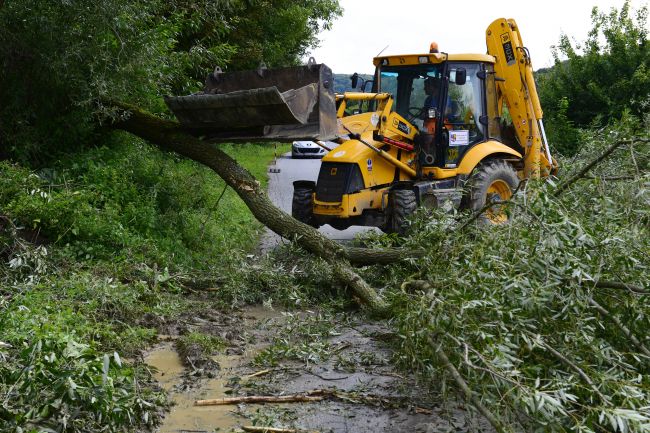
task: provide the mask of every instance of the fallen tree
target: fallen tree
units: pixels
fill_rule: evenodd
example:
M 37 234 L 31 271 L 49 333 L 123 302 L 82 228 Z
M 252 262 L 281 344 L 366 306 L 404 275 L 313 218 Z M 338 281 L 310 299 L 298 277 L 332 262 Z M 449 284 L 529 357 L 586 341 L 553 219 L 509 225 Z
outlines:
M 295 219 L 274 205 L 258 181 L 232 158 L 216 146 L 201 140 L 183 131 L 177 122 L 158 118 L 135 107 L 117 104 L 122 112 L 121 119 L 110 123 L 112 128 L 129 132 L 166 151 L 171 151 L 205 165 L 217 173 L 239 196 L 251 211 L 255 218 L 275 233 L 285 238 L 294 240 L 303 248 L 328 262 L 339 282 L 350 288 L 355 298 L 368 307 L 375 313 L 382 314 L 386 313 L 387 305 L 380 295 L 353 269 L 352 264 L 377 264 L 393 262 L 422 252 L 416 251 L 411 254 L 395 249 L 384 251 L 359 248 L 347 249 L 336 242 L 324 236 L 313 228 Z
M 178 123 L 157 118 L 136 108 L 123 106 L 124 118 L 113 123 L 111 127 L 132 133 L 167 151 L 171 151 L 205 165 L 217 173 L 241 198 L 258 220 L 280 236 L 294 240 L 304 249 L 324 259 L 330 266 L 337 280 L 348 287 L 359 301 L 375 312 L 388 313 L 387 303 L 353 268 L 354 264 L 389 264 L 409 257 L 422 258 L 429 263 L 446 263 L 447 271 L 443 274 L 433 272 L 422 280 L 408 281 L 402 285 L 406 297 L 422 296 L 419 302 L 409 302 L 404 305 L 407 311 L 395 313 L 403 333 L 410 336 L 401 340 L 404 352 L 435 360 L 454 380 L 463 395 L 481 412 L 497 431 L 506 431 L 513 423 L 528 426 L 541 422 L 559 426 L 572 420 L 558 416 L 558 412 L 574 414 L 576 426 L 584 423 L 602 426 L 602 421 L 593 421 L 600 409 L 592 401 L 600 402 L 613 422 L 637 425 L 636 416 L 646 417 L 645 411 L 623 420 L 620 410 L 627 409 L 614 400 L 605 402 L 603 396 L 616 395 L 619 399 L 626 389 L 637 386 L 632 379 L 622 383 L 598 378 L 598 369 L 582 360 L 585 352 L 593 359 L 601 351 L 592 343 L 568 344 L 580 337 L 556 339 L 587 328 L 567 323 L 561 333 L 555 320 L 539 320 L 536 314 L 551 307 L 545 299 L 557 299 L 559 311 L 579 311 L 570 318 L 579 321 L 584 317 L 609 321 L 618 332 L 589 336 L 613 354 L 612 368 L 619 368 L 615 358 L 622 358 L 636 376 L 646 371 L 648 355 L 646 342 L 634 323 L 625 322 L 623 312 L 614 304 L 602 302 L 607 293 L 576 291 L 584 282 L 575 282 L 571 270 L 586 267 L 583 255 L 571 253 L 582 250 L 585 237 L 581 224 L 588 224 L 592 218 L 567 226 L 550 241 L 546 240 L 551 227 L 584 215 L 565 210 L 556 197 L 620 146 L 620 142 L 589 162 L 552 195 L 552 205 L 538 200 L 526 204 L 512 203 L 524 209 L 526 216 L 541 227 L 528 233 L 528 224 L 521 219 L 514 228 L 539 239 L 527 244 L 525 235 L 520 242 L 513 242 L 508 231 L 494 231 L 490 237 L 457 238 L 473 234 L 457 229 L 452 237 L 443 225 L 444 236 L 429 227 L 431 241 L 448 243 L 448 247 L 435 252 L 420 250 L 347 248 L 323 236 L 311 227 L 299 222 L 275 206 L 255 178 L 219 148 L 184 132 Z M 551 371 L 563 371 L 562 377 L 545 376 L 544 380 L 558 385 L 557 389 L 570 389 L 586 404 L 574 406 L 574 395 L 565 396 L 560 392 L 538 388 L 539 375 L 515 377 L 506 364 L 497 363 L 504 349 L 520 367 L 539 361 Z M 504 266 L 503 254 L 483 254 L 483 250 L 490 251 L 495 237 L 499 237 L 501 249 L 510 249 L 520 260 L 513 262 L 528 283 L 513 285 L 509 267 Z M 648 293 L 643 283 L 621 283 L 603 279 L 592 283 L 595 288 L 608 289 L 638 297 Z M 549 285 L 545 266 L 524 266 L 525 260 L 541 257 L 558 257 L 557 283 Z M 424 344 L 419 340 L 427 333 L 446 329 L 450 315 L 454 317 L 454 334 L 446 332 L 431 354 L 431 344 Z M 502 336 L 490 336 L 501 343 L 485 346 L 485 329 L 504 329 L 504 316 L 516 325 Z M 621 334 L 638 350 L 620 352 Z M 517 320 L 540 327 L 534 333 L 523 331 Z M 530 298 L 528 284 L 544 291 L 544 296 Z M 515 386 L 512 400 L 504 401 L 502 393 Z M 549 408 L 541 413 L 540 395 Z M 489 273 L 482 271 L 490 262 Z M 553 323 L 551 330 L 546 329 L 547 323 Z M 632 296 L 628 302 L 639 302 Z M 455 254 L 448 254 L 452 245 Z

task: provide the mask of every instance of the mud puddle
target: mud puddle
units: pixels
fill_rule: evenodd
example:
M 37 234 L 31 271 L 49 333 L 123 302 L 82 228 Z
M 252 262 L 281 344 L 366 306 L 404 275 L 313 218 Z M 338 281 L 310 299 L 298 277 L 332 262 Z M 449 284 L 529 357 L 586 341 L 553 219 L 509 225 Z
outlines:
M 194 404 L 196 400 L 227 397 L 231 390 L 230 381 L 245 370 L 251 355 L 258 347 L 254 345 L 244 345 L 242 331 L 249 328 L 253 329 L 263 323 L 279 315 L 279 313 L 260 306 L 247 308 L 243 313 L 235 313 L 226 322 L 234 329 L 225 331 L 225 335 L 237 335 L 238 337 L 224 353 L 210 358 L 218 365 L 218 370 L 212 374 L 214 378 L 194 377 L 191 366 L 189 368 L 184 365 L 173 343 L 175 336 L 164 336 L 166 341 L 149 351 L 145 357 L 145 362 L 155 369 L 154 376 L 164 390 L 168 392 L 172 406 L 163 423 L 157 431 L 161 433 L 179 433 L 226 432 L 237 431 L 237 427 L 243 424 L 245 420 L 237 406 L 213 406 L 199 407 Z
M 156 378 L 174 403 L 158 432 L 162 433 L 195 432 L 232 432 L 251 425 L 322 432 L 378 433 L 383 432 L 492 432 L 489 424 L 468 411 L 461 403 L 443 401 L 439 396 L 431 395 L 414 378 L 397 373 L 391 365 L 391 352 L 383 340 L 387 332 L 382 324 L 365 323 L 351 316 L 341 315 L 322 316 L 314 312 L 286 314 L 260 307 L 253 307 L 238 314 L 237 320 L 229 319 L 240 337 L 222 354 L 213 358 L 220 367 L 212 378 L 199 377 L 191 388 L 186 385 L 189 369 L 183 365 L 171 342 L 162 343 L 146 356 L 145 361 L 157 369 Z M 318 402 L 282 404 L 243 404 L 224 406 L 194 406 L 195 400 L 242 396 L 276 396 L 308 393 L 320 389 L 331 397 Z

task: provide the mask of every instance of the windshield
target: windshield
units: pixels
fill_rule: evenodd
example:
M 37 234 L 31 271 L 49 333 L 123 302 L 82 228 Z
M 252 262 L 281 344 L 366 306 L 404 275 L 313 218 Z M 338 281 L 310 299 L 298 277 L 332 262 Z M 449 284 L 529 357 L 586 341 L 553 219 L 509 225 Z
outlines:
M 421 65 L 385 66 L 381 68 L 379 88 L 381 92 L 391 93 L 395 101 L 395 111 L 408 120 L 415 123 L 420 119 L 425 108 L 437 107 L 442 84 L 441 76 L 442 72 L 442 65 L 423 64 Z

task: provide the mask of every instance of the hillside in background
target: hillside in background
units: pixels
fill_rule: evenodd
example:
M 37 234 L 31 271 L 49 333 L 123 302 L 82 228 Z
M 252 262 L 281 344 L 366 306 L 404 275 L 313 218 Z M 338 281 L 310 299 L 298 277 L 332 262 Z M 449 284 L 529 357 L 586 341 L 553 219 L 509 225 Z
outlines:
M 357 91 L 361 91 L 360 87 L 354 90 L 351 86 L 351 78 L 352 74 L 344 74 L 334 73 L 334 90 L 336 93 L 340 93 Z M 365 80 L 372 80 L 373 76 L 369 74 L 359 74 L 359 77 Z M 371 86 L 372 85 L 368 84 L 365 90 L 367 92 L 371 91 Z M 359 87 L 363 83 L 361 79 L 359 81 Z

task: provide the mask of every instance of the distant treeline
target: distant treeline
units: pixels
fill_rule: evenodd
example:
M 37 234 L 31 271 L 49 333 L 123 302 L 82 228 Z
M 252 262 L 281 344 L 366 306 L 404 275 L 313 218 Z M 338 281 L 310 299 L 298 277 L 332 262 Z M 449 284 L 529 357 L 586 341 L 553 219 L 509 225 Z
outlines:
M 336 93 L 340 93 L 357 91 L 357 92 L 362 90 L 361 87 L 365 81 L 369 81 L 373 79 L 373 76 L 369 74 L 359 74 L 360 78 L 356 89 L 352 88 L 351 81 L 352 74 L 340 74 L 334 73 L 334 90 Z M 365 91 L 367 92 L 371 91 L 371 84 L 367 84 Z

